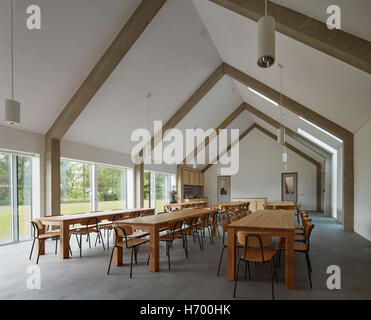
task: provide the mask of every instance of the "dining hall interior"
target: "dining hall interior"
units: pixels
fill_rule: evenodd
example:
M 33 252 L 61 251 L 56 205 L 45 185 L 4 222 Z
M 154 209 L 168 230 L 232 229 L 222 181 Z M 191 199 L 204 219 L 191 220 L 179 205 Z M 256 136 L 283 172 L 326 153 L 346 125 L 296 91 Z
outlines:
M 371 299 L 371 38 L 371 1 L 321 0 L 37 0 L 1 0 L 0 8 L 0 299 L 65 300 L 81 299 L 166 300 L 317 300 Z

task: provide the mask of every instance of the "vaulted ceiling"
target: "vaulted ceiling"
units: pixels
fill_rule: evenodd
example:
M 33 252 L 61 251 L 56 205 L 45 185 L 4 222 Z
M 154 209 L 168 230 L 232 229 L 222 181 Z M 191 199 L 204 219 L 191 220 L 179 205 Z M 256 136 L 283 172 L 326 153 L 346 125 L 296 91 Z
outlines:
M 168 0 L 131 49 L 68 131 L 64 139 L 119 152 L 130 153 L 133 144 L 130 140 L 131 132 L 137 128 L 145 128 L 155 120 L 167 121 L 223 61 L 239 69 L 276 90 L 280 91 L 280 75 L 278 63 L 284 64 L 283 89 L 284 94 L 349 130 L 354 133 L 371 115 L 371 75 L 277 32 L 277 64 L 268 70 L 260 70 L 256 64 L 256 23 L 207 0 Z M 18 127 L 23 130 L 45 134 L 69 100 L 139 4 L 140 0 L 38 0 L 42 13 L 42 31 L 29 31 L 25 26 L 26 8 L 32 1 L 15 1 L 15 95 L 22 103 L 22 124 Z M 244 85 L 224 76 L 176 126 L 179 130 L 216 127 L 244 101 L 278 121 L 280 117 L 279 108 L 253 93 Z M 0 96 L 2 101 L 10 95 L 10 2 L 3 0 L 0 4 L 0 78 Z M 371 24 L 367 14 L 371 9 L 369 1 L 359 0 L 356 5 L 344 0 L 330 2 L 343 8 L 343 27 L 345 31 L 371 41 Z M 322 21 L 326 20 L 326 8 L 330 1 L 321 1 L 274 0 L 277 3 Z M 339 142 L 300 119 L 297 115 L 284 110 L 284 124 L 294 131 L 301 128 L 335 148 L 340 146 Z M 227 127 L 239 128 L 242 132 L 255 122 L 274 133 L 274 128 L 245 111 Z M 290 143 L 318 161 L 323 158 L 289 138 Z M 2 111 L 0 117 L 1 125 L 5 125 Z

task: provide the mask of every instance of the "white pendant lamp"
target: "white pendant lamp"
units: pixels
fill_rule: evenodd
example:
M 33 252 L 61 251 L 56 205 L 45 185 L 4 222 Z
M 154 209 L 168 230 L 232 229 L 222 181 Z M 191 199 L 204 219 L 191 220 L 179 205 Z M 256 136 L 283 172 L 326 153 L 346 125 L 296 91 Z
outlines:
M 285 144 L 285 130 L 283 126 L 281 124 L 280 128 L 277 129 L 277 143 L 282 145 Z
M 18 101 L 14 100 L 14 55 L 13 34 L 13 0 L 11 0 L 11 80 L 12 98 L 10 99 L 6 99 L 5 102 L 5 121 L 12 125 L 21 123 L 20 116 L 20 104 Z
M 264 68 L 269 68 L 274 64 L 275 60 L 275 21 L 273 17 L 267 15 L 267 0 L 265 0 L 265 15 L 259 19 L 257 27 L 258 31 L 258 45 L 257 43 L 258 48 L 257 63 L 259 67 Z

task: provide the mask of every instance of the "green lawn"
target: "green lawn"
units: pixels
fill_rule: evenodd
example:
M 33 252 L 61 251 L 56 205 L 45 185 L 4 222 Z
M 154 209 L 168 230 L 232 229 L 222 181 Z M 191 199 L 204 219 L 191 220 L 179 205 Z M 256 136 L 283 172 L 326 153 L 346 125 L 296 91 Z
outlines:
M 5 243 L 11 241 L 11 210 L 10 206 L 0 206 L 0 243 Z M 31 213 L 30 206 L 19 206 L 19 224 L 20 238 L 25 239 L 29 238 L 31 234 L 31 223 L 30 225 Z M 65 215 L 88 212 L 90 211 L 90 202 L 85 203 L 75 203 L 61 204 L 61 214 Z M 108 201 L 106 202 L 99 202 L 98 209 L 102 211 L 107 211 L 121 208 L 126 207 L 126 201 Z M 162 212 L 165 204 L 165 200 L 156 200 L 156 212 Z M 147 199 L 144 204 L 145 208 L 149 206 L 149 203 Z
M 11 206 L 0 206 L 0 243 L 9 242 L 11 241 Z M 19 206 L 19 231 L 20 239 L 27 239 L 30 237 L 31 229 L 30 219 L 31 217 L 31 206 Z

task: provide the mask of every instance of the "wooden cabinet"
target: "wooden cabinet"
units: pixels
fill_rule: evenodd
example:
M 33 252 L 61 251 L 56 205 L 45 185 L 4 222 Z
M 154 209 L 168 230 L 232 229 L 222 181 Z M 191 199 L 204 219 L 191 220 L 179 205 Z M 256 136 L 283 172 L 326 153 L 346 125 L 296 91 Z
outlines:
M 199 186 L 203 186 L 204 184 L 204 175 L 201 171 L 184 168 L 183 169 L 183 184 L 186 185 Z
M 190 171 L 187 169 L 183 169 L 183 184 L 186 185 L 190 185 Z

